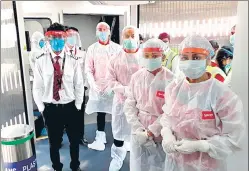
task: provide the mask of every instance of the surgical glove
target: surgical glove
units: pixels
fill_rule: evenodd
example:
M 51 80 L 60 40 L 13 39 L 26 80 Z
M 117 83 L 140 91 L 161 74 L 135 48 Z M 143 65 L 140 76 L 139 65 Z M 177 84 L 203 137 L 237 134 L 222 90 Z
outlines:
M 162 146 L 165 153 L 172 153 L 176 152 L 175 146 L 174 144 L 176 141 L 176 139 L 174 135 L 173 135 L 171 130 L 167 128 L 164 128 L 161 132 L 163 137 Z
M 175 149 L 179 152 L 185 154 L 190 154 L 196 152 L 208 152 L 208 151 L 210 148 L 209 143 L 205 140 L 189 140 L 183 139 L 183 140 L 175 142 L 174 145 L 175 143 Z
M 136 140 L 139 145 L 143 145 L 147 142 L 149 137 L 148 138 L 148 134 L 147 131 L 140 131 L 135 133 L 134 133 L 136 137 Z

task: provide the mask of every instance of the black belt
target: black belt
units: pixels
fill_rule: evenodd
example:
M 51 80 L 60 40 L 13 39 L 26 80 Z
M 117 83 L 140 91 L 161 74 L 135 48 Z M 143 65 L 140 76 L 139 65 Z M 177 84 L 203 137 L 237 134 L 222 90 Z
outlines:
M 56 107 L 63 107 L 67 105 L 74 104 L 75 101 L 70 102 L 65 104 L 58 104 L 48 103 L 44 103 L 45 107 L 48 107 L 50 106 L 53 107 L 51 106 Z

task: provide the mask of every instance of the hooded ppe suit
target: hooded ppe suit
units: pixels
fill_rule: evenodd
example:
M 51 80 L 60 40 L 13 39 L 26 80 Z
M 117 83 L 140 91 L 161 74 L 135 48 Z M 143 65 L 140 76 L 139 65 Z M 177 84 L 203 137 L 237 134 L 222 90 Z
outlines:
M 88 82 L 90 86 L 89 95 L 89 99 L 86 108 L 86 112 L 87 114 L 91 114 L 97 112 L 102 112 L 111 114 L 112 112 L 113 95 L 110 94 L 106 96 L 103 95 L 105 91 L 109 91 L 108 88 L 108 82 L 106 79 L 107 66 L 111 58 L 116 57 L 119 53 L 121 50 L 121 46 L 111 41 L 106 45 L 102 45 L 101 43 L 97 42 L 93 44 L 88 48 L 86 56 L 85 67 L 85 71 Z M 93 88 L 95 83 L 98 87 L 100 91 L 97 91 Z
M 128 123 L 131 125 L 132 133 L 131 141 L 130 162 L 130 171 L 162 171 L 164 167 L 165 154 L 163 151 L 161 144 L 160 131 L 161 131 L 160 118 L 163 112 L 162 107 L 168 95 L 164 93 L 165 87 L 172 81 L 174 77 L 172 72 L 167 69 L 163 67 L 155 75 L 148 71 L 147 68 L 143 68 L 138 71 L 132 76 L 129 87 L 129 91 L 124 107 L 124 112 L 126 115 Z M 155 39 L 151 39 L 144 43 L 143 48 L 152 49 L 163 49 L 161 40 Z M 144 132 L 148 131 L 152 132 L 156 138 L 154 139 L 149 138 Z M 144 60 L 142 60 L 144 65 Z
M 128 91 L 128 86 L 130 82 L 131 76 L 140 68 L 138 64 L 138 58 L 139 54 L 138 50 L 139 44 L 139 36 L 138 29 L 132 26 L 127 26 L 122 30 L 123 38 L 124 50 L 121 51 L 117 57 L 113 58 L 110 62 L 108 69 L 107 76 L 108 83 L 114 92 L 114 96 L 112 110 L 112 130 L 114 139 L 122 142 L 130 140 L 130 135 L 131 133 L 130 126 L 127 122 L 126 117 L 123 111 L 123 107 Z M 110 165 L 109 171 L 119 170 L 122 167 L 123 161 L 126 155 L 126 150 L 124 146 L 116 146 L 115 141 L 113 147 L 112 145 L 111 154 L 113 159 Z M 129 40 L 127 42 L 129 42 L 131 38 L 125 39 L 124 34 L 129 31 L 129 29 L 134 31 L 135 37 L 130 41 L 133 42 L 133 41 L 137 44 L 131 49 L 137 51 L 134 53 L 130 53 L 124 52 L 128 49 L 126 49 L 125 40 Z M 130 51 L 130 47 L 129 48 Z
M 209 78 L 208 80 L 197 83 L 189 83 L 186 78 L 184 78 L 173 82 L 166 88 L 165 92 L 169 98 L 165 98 L 165 104 L 163 108 L 164 113 L 160 122 L 163 128 L 161 132 L 163 138 L 163 142 L 172 139 L 173 144 L 171 153 L 168 153 L 165 162 L 165 171 L 226 171 L 225 158 L 240 148 L 240 142 L 244 132 L 245 126 L 243 119 L 243 108 L 242 103 L 238 96 L 234 93 L 224 84 L 214 78 Z M 200 48 L 209 52 L 208 61 L 211 58 L 213 51 L 211 46 L 206 39 L 199 37 L 189 37 L 184 40 L 181 46 L 180 52 L 185 48 Z
M 44 53 L 45 53 L 45 45 L 42 49 L 39 44 L 41 40 L 44 40 L 45 38 L 43 34 L 39 32 L 34 32 L 31 39 L 31 48 L 32 48 L 30 53 L 29 54 L 29 58 L 30 66 L 32 70 L 32 72 L 34 71 L 35 63 L 35 62 L 37 58 L 38 57 Z M 34 75 L 32 74 L 31 74 L 32 76 Z
M 88 144 L 88 147 L 92 149 L 102 151 L 105 149 L 106 137 L 104 130 L 105 126 L 105 119 L 106 113 L 112 114 L 113 93 L 112 89 L 108 85 L 108 80 L 106 79 L 107 69 L 108 64 L 112 58 L 117 57 L 121 50 L 121 46 L 111 41 L 110 40 L 110 28 L 108 24 L 104 22 L 102 22 L 97 25 L 96 30 L 96 34 L 98 38 L 98 42 L 95 43 L 90 46 L 87 51 L 85 65 L 85 71 L 88 83 L 90 87 L 89 92 L 89 99 L 87 103 L 85 113 L 90 114 L 97 112 L 97 128 L 95 140 L 92 144 Z

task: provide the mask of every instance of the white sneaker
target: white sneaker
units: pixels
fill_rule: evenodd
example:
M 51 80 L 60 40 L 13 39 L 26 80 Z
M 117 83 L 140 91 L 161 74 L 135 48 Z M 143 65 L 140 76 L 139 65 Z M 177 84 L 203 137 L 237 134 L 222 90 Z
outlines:
M 103 142 L 97 141 L 95 140 L 92 144 L 88 144 L 88 148 L 99 151 L 104 151 L 105 149 L 105 144 Z
M 111 148 L 111 157 L 113 158 L 111 162 L 109 167 L 109 171 L 118 171 L 122 168 L 123 162 L 123 161 L 125 158 L 127 153 L 125 148 L 123 147 L 117 147 L 113 144 Z
M 127 151 L 128 153 L 130 150 L 130 142 L 126 141 L 124 141 L 124 147 Z

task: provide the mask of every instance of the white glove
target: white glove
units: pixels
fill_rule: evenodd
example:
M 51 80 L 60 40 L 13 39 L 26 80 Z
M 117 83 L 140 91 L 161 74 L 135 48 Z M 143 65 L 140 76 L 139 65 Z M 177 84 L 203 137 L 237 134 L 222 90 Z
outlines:
M 135 133 L 134 133 L 136 137 L 136 140 L 139 145 L 143 145 L 147 142 L 149 137 L 148 138 L 147 131 L 140 131 Z
M 205 140 L 189 140 L 183 139 L 183 140 L 175 142 L 174 145 L 175 143 L 175 149 L 179 152 L 185 154 L 190 154 L 196 152 L 208 152 L 208 151 L 210 148 L 209 143 Z
M 163 139 L 162 144 L 163 149 L 165 153 L 172 153 L 177 152 L 175 148 L 175 144 L 174 144 L 176 141 L 176 139 L 174 135 L 173 135 L 171 130 L 167 128 L 164 128 L 162 132 Z

